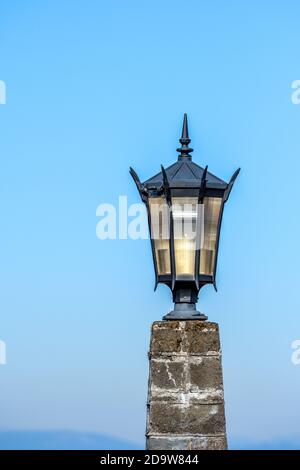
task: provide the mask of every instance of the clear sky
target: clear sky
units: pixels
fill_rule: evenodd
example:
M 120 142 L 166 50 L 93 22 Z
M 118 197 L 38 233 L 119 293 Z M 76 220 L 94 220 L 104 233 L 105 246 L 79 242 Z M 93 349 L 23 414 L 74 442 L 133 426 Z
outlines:
M 300 339 L 299 238 L 300 105 L 292 104 L 292 81 L 299 79 L 300 4 L 297 0 L 279 1 L 168 0 L 57 1 L 15 0 L 0 4 L 0 80 L 6 81 L 7 103 L 0 106 L 0 172 L 1 254 L 0 339 L 7 345 L 7 364 L 0 367 L 0 430 L 72 430 L 101 433 L 143 444 L 148 370 L 147 355 L 150 325 L 171 309 L 171 294 L 164 286 L 153 292 L 154 277 L 149 240 L 120 240 L 102 241 L 96 238 L 96 208 L 101 202 L 117 203 L 119 195 L 127 195 L 131 203 L 140 200 L 127 169 L 132 165 L 143 180 L 175 161 L 183 114 L 188 113 L 194 161 L 227 181 L 239 165 L 242 169 L 225 211 L 219 256 L 218 293 L 208 286 L 202 293 L 199 308 L 221 325 L 227 421 L 229 440 L 259 441 L 300 440 L 300 367 L 291 363 L 291 341 Z

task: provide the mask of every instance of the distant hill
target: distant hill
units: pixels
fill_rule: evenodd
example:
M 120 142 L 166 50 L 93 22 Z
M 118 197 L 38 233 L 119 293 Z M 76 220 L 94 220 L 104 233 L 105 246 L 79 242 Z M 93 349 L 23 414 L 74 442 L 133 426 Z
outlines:
M 118 439 L 98 433 L 93 433 L 66 431 L 0 431 L 0 450 L 95 450 L 137 450 L 145 448 L 141 444 L 137 444 Z M 300 439 L 292 438 L 289 440 L 278 440 L 262 442 L 256 442 L 248 440 L 229 439 L 229 448 L 233 450 L 300 450 Z
M 229 440 L 229 448 L 233 450 L 300 450 L 300 439 L 294 438 L 283 440 L 264 441 L 258 442 L 253 441 L 233 439 Z
M 0 450 L 86 450 L 133 450 L 142 449 L 141 445 L 128 442 L 111 437 L 98 433 L 91 433 L 67 431 L 0 431 Z

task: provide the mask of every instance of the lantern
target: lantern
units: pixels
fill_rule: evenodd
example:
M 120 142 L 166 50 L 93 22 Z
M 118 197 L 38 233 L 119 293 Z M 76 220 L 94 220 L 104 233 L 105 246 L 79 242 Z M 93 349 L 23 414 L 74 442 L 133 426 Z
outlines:
M 207 316 L 197 311 L 196 306 L 199 291 L 205 284 L 211 284 L 216 288 L 216 274 L 219 240 L 224 205 L 228 199 L 233 185 L 240 169 L 235 172 L 228 183 L 217 177 L 207 170 L 207 165 L 204 169 L 192 161 L 189 135 L 188 130 L 187 116 L 185 113 L 183 122 L 182 135 L 180 139 L 181 147 L 176 150 L 179 152 L 178 161 L 167 168 L 161 167 L 161 172 L 142 183 L 134 170 L 130 167 L 130 172 L 136 184 L 142 200 L 146 205 L 148 216 L 150 234 L 155 273 L 155 290 L 159 283 L 166 284 L 173 292 L 174 310 L 162 317 L 166 320 L 186 320 L 195 319 L 206 320 Z

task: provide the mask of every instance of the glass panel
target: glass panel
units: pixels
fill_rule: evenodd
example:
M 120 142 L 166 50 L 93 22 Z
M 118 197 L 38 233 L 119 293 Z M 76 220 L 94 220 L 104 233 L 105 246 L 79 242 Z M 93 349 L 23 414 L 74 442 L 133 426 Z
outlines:
M 214 267 L 216 252 L 216 246 L 218 226 L 219 219 L 222 200 L 222 198 L 210 197 L 204 197 L 204 239 L 201 247 L 200 254 L 200 265 L 199 270 L 200 274 L 205 275 L 213 275 L 213 271 Z
M 197 223 L 198 216 L 197 207 L 198 200 L 197 197 L 172 197 L 172 209 L 174 228 L 174 245 L 175 257 L 176 279 L 194 279 L 195 273 L 195 255 L 196 245 Z
M 171 274 L 170 252 L 169 239 L 169 208 L 164 197 L 158 197 L 156 198 L 149 198 L 149 202 L 151 221 L 151 236 L 154 242 L 154 248 L 158 275 L 164 275 Z

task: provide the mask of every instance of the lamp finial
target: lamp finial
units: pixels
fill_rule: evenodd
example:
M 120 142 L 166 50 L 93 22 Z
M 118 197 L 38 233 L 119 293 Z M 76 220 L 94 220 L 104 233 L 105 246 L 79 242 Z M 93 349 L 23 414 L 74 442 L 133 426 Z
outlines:
M 179 140 L 180 144 L 181 142 L 181 147 L 176 149 L 178 153 L 179 151 L 180 155 L 178 156 L 178 160 L 183 160 L 181 159 L 187 158 L 191 161 L 191 157 L 190 153 L 194 150 L 188 146 L 191 141 L 189 137 L 188 130 L 188 126 L 187 115 L 188 114 L 184 113 L 182 132 L 181 138 Z

